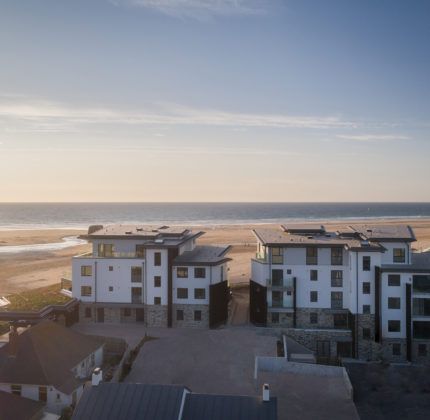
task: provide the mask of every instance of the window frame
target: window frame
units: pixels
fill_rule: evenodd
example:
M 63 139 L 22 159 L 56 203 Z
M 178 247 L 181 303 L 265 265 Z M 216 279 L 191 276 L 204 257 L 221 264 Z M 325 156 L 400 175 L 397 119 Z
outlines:
M 155 252 L 154 253 L 154 266 L 159 266 L 163 265 L 161 263 L 161 252 L 157 251 Z
M 405 263 L 406 261 L 406 250 L 403 248 L 393 248 L 393 263 Z M 401 251 L 400 254 L 401 255 L 396 255 L 396 251 Z
M 176 277 L 179 278 L 188 278 L 188 267 L 181 266 L 177 266 L 179 267 L 176 267 Z
M 272 264 L 279 265 L 277 264 L 282 265 L 283 263 L 283 248 L 281 247 L 270 247 L 271 253 L 271 260 Z M 276 249 L 276 253 L 274 252 Z
M 82 265 L 81 268 L 81 277 L 92 277 L 92 273 L 93 269 L 92 265 Z M 87 273 L 89 272 L 89 274 Z M 88 269 L 88 272 L 87 271 Z
M 161 305 L 161 297 L 157 296 L 154 296 L 154 305 L 158 305 L 157 306 Z
M 343 270 L 331 270 L 331 287 L 342 288 L 343 286 Z M 338 276 L 339 274 L 340 272 L 340 276 Z
M 176 321 L 184 321 L 184 310 L 182 309 L 177 309 L 176 312 Z
M 332 247 L 331 250 L 331 265 L 338 266 L 344 265 L 343 264 L 343 248 L 341 247 Z M 340 254 L 339 252 L 340 250 Z
M 157 276 L 159 275 L 155 276 L 154 276 L 153 280 L 154 288 L 160 288 L 161 286 L 161 276 Z
M 92 295 L 92 286 L 86 285 L 81 285 L 81 297 L 91 297 Z M 85 288 L 87 290 L 89 290 L 89 293 L 84 293 Z
M 401 275 L 399 274 L 388 274 L 388 276 L 387 283 L 389 287 L 397 287 L 401 286 Z M 392 284 L 395 283 L 397 284 Z
M 371 271 L 371 257 L 369 256 L 363 256 L 362 259 L 362 271 Z
M 194 278 L 206 278 L 206 267 L 194 267 Z M 198 274 L 198 270 L 201 270 L 203 274 L 204 275 Z
M 317 303 L 318 301 L 318 291 L 316 291 L 312 290 L 311 292 L 310 290 L 310 302 L 313 303 Z M 316 297 L 315 298 L 315 299 L 312 298 Z
M 388 332 L 393 333 L 400 333 L 401 331 L 401 321 L 399 320 L 388 320 L 387 322 L 387 326 Z M 394 325 L 399 327 L 395 329 L 394 329 Z
M 130 279 L 132 283 L 142 283 L 143 270 L 142 266 L 131 266 L 130 269 Z M 139 275 L 134 274 L 137 270 L 139 273 Z
M 311 269 L 310 272 L 310 281 L 318 281 L 318 270 L 316 269 Z M 313 275 L 315 275 L 315 278 L 313 278 Z
M 371 282 L 369 282 L 365 281 L 367 282 L 362 282 L 362 294 L 365 295 L 370 295 L 371 293 Z
M 194 310 L 194 322 L 195 320 L 197 322 L 202 321 L 202 311 L 200 310 Z
M 330 298 L 331 309 L 343 309 L 343 291 L 331 291 Z M 340 299 L 336 299 L 332 298 L 335 296 L 339 296 L 342 298 Z M 334 304 L 334 302 L 340 302 L 340 306 L 339 304 Z
M 401 298 L 399 297 L 388 297 L 387 300 L 387 308 L 390 309 L 397 310 L 401 309 Z M 393 302 L 397 302 L 396 303 L 393 307 Z M 398 302 L 398 306 L 397 304 Z
M 313 325 L 316 324 L 318 324 L 318 313 L 316 312 L 310 312 L 309 315 L 309 323 Z
M 318 247 L 314 247 L 308 246 L 306 248 L 306 265 L 318 265 Z
M 206 298 L 206 288 L 194 288 L 194 299 L 197 300 L 205 300 Z M 201 293 L 203 290 L 203 297 L 198 297 L 198 293 Z
M 177 299 L 179 299 L 183 300 L 184 299 L 188 299 L 188 288 L 180 288 L 178 287 L 176 291 L 177 291 L 176 295 Z M 183 297 L 179 295 L 182 293 L 185 295 Z

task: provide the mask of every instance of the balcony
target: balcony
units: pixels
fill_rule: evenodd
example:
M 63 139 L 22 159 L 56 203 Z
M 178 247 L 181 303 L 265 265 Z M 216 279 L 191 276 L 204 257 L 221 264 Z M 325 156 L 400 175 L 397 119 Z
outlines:
M 287 291 L 292 291 L 294 287 L 294 282 L 293 277 L 287 277 L 289 278 L 281 279 L 268 279 L 266 280 L 268 288 L 271 289 L 276 289 L 281 290 L 285 289 Z
M 258 253 L 258 251 L 255 255 L 255 259 L 260 262 L 267 263 L 267 258 L 266 254 L 262 253 Z

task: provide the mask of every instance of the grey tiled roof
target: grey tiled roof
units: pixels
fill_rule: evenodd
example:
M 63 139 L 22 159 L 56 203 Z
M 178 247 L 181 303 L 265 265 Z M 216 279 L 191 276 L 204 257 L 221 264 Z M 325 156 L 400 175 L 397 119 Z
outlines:
M 86 336 L 51 321 L 46 320 L 28 329 L 17 337 L 17 351 L 14 357 L 9 357 L 9 343 L 0 348 L 0 383 L 50 385 L 65 393 L 69 394 L 81 384 L 81 380 L 75 378 L 72 369 L 103 345 L 103 341 L 97 338 Z
M 277 402 L 276 398 L 271 398 L 270 401 L 263 402 L 261 397 L 222 395 L 198 394 L 192 394 L 187 395 L 184 409 L 183 420 L 273 420 L 277 419 Z
M 358 232 L 370 240 L 396 240 L 415 241 L 416 239 L 414 233 L 409 225 L 370 225 L 363 224 L 359 225 L 351 225 L 350 228 L 354 231 Z
M 216 265 L 231 260 L 230 258 L 226 258 L 226 255 L 230 249 L 230 246 L 197 246 L 191 251 L 186 251 L 181 254 L 174 259 L 173 265 Z
M 123 383 L 102 383 L 98 385 L 86 388 L 74 412 L 72 420 L 156 420 L 177 420 L 179 416 L 183 395 L 186 390 L 184 386 L 166 385 L 154 385 Z
M 34 420 L 42 418 L 45 404 L 42 402 L 36 401 L 6 392 L 0 390 L 0 420 L 11 420 L 15 419 L 24 420 Z

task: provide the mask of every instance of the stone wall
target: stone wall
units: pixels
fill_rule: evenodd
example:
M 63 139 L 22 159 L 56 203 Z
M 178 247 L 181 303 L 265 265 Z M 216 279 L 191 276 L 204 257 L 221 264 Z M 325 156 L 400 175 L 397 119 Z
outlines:
M 430 340 L 412 340 L 411 353 L 413 363 L 414 362 L 422 364 L 430 365 Z M 418 346 L 419 344 L 424 345 L 426 345 L 426 349 L 427 353 L 425 356 L 420 356 L 418 352 Z
M 296 313 L 297 319 L 296 328 L 309 328 L 313 329 L 318 328 L 324 329 L 325 328 L 334 328 L 333 313 L 332 309 L 310 308 L 297 308 Z M 314 324 L 310 324 L 310 313 L 318 313 L 318 323 Z
M 382 357 L 384 361 L 391 362 L 405 362 L 407 359 L 407 350 L 406 339 L 398 339 L 392 338 L 388 339 L 384 337 L 381 342 L 382 350 Z M 399 356 L 393 355 L 392 350 L 393 346 L 391 345 L 399 343 L 401 347 L 401 353 Z
M 145 305 L 145 325 L 148 327 L 167 327 L 167 305 Z
M 302 345 L 315 352 L 317 349 L 317 341 L 330 341 L 330 356 L 337 356 L 337 342 L 352 342 L 352 336 L 351 331 L 347 330 L 309 329 L 291 328 L 283 329 L 283 333 L 290 337 Z
M 268 312 L 267 315 L 267 326 L 274 327 L 279 327 L 279 326 L 288 328 L 292 328 L 293 326 L 293 316 L 294 316 L 292 312 L 287 313 L 283 312 Z M 279 315 L 279 323 L 276 323 L 272 322 L 272 313 L 278 313 Z
M 370 361 L 373 360 L 379 360 L 381 356 L 380 346 L 375 342 L 375 314 L 357 314 L 358 340 L 358 353 L 357 358 Z M 370 329 L 370 336 L 368 339 L 364 338 L 363 333 L 363 329 Z
M 205 328 L 209 328 L 209 305 L 187 304 L 173 304 L 173 327 L 182 327 Z M 201 321 L 194 321 L 194 311 L 201 311 Z M 184 320 L 177 320 L 177 310 L 182 310 L 184 315 Z

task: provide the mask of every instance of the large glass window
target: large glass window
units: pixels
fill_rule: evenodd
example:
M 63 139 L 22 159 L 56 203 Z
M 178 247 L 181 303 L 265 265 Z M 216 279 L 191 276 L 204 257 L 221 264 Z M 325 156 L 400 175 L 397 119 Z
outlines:
M 365 271 L 370 271 L 371 269 L 371 257 L 369 256 L 363 256 L 362 263 L 362 270 Z
M 92 276 L 92 266 L 90 265 L 84 265 L 86 266 L 81 266 L 81 276 Z
M 394 248 L 393 251 L 393 262 L 398 263 L 404 263 L 405 261 L 405 254 L 406 256 L 405 249 L 403 248 Z
M 140 287 L 132 287 L 131 290 L 131 297 L 132 303 L 142 303 L 142 288 Z
M 275 286 L 282 286 L 283 284 L 283 270 L 277 269 L 273 269 L 272 272 L 272 285 Z
M 342 265 L 343 263 L 343 248 L 341 247 L 334 247 L 336 248 L 331 248 L 331 265 Z
M 331 273 L 331 287 L 342 287 L 343 283 L 343 271 L 341 270 L 332 270 Z
M 396 274 L 389 274 L 388 277 L 388 286 L 400 286 L 400 275 Z
M 282 307 L 283 305 L 283 293 L 280 291 L 272 291 L 272 307 Z
M 114 255 L 114 245 L 112 244 L 107 244 L 102 243 L 98 244 L 98 257 L 112 258 Z
M 416 293 L 430 293 L 430 275 L 417 275 L 413 276 L 413 292 Z
M 280 247 L 273 247 L 271 248 L 272 256 L 272 264 L 283 264 L 283 257 L 282 248 Z
M 413 324 L 413 338 L 416 339 L 430 339 L 430 321 L 414 321 Z
M 177 278 L 188 278 L 188 268 L 186 267 L 177 267 Z
M 142 282 L 142 267 L 138 266 L 133 266 L 135 267 L 131 267 L 131 282 Z
M 306 264 L 309 265 L 317 265 L 318 263 L 318 248 L 314 247 L 307 247 L 306 250 Z
M 187 299 L 188 297 L 188 289 L 186 288 L 178 288 L 177 291 L 177 298 L 180 299 Z
M 195 268 L 194 269 L 194 278 L 205 278 L 206 276 L 206 269 L 203 267 L 197 267 Z
M 414 298 L 413 301 L 413 315 L 416 316 L 430 316 L 430 298 Z
M 331 308 L 334 309 L 342 309 L 343 307 L 343 293 L 341 292 L 331 292 Z
M 92 287 L 90 286 L 81 286 L 81 296 L 91 296 L 92 292 Z

